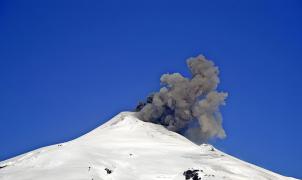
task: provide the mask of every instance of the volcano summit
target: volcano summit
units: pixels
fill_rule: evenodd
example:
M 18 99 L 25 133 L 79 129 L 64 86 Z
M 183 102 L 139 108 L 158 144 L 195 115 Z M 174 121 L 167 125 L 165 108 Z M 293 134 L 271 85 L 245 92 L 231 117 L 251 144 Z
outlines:
M 235 158 L 220 151 L 210 145 L 206 144 L 196 145 L 184 137 L 177 133 L 170 131 L 163 126 L 138 119 L 135 113 L 127 112 L 123 112 L 114 117 L 106 123 L 83 136 L 71 141 L 38 149 L 5 161 L 0 162 L 0 179 L 3 180 L 185 180 L 189 179 L 198 180 L 244 180 L 248 179 L 255 180 L 287 180 L 294 179 L 277 174 Z

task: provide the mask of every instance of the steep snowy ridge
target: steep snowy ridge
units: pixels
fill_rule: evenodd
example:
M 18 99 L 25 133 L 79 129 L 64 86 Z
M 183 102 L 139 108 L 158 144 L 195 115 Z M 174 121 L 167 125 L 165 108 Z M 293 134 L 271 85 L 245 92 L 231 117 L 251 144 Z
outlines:
M 197 178 L 208 180 L 225 179 L 233 180 L 242 179 L 265 180 L 276 180 L 295 179 L 285 177 L 230 156 L 216 149 L 210 145 L 204 144 L 200 146 L 196 145 L 177 133 L 169 131 L 160 125 L 144 122 L 136 118 L 135 113 L 123 112 L 101 126 L 95 129 L 89 133 L 71 141 L 46 147 L 0 162 L 0 180 L 141 180 L 181 180 Z

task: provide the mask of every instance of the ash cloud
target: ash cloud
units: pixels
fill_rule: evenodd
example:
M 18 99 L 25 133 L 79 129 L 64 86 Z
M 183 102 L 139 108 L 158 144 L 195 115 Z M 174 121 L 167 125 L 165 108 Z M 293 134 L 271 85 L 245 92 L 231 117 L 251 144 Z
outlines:
M 217 87 L 220 81 L 218 75 L 219 75 L 219 71 L 212 61 L 207 60 L 204 56 L 200 55 L 199 56 L 190 58 L 187 61 L 187 65 L 192 75 L 190 78 L 185 77 L 179 73 L 167 74 L 163 74 L 160 79 L 162 87 L 159 91 L 150 95 L 145 102 L 140 102 L 136 109 L 138 117 L 144 121 L 151 122 L 163 125 L 168 129 L 182 134 L 197 143 L 201 143 L 206 142 L 210 139 L 215 137 L 222 138 L 226 136 L 225 132 L 222 126 L 222 117 L 219 109 L 221 105 L 225 105 L 225 100 L 227 96 L 227 93 L 217 91 Z

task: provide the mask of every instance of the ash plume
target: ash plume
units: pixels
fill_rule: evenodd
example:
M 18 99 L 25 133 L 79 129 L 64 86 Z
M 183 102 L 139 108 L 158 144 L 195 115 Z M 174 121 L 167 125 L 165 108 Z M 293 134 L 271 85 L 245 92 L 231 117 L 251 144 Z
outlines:
M 199 56 L 190 58 L 187 61 L 187 65 L 192 75 L 191 78 L 184 77 L 179 73 L 167 74 L 163 74 L 160 79 L 162 87 L 159 91 L 150 95 L 145 102 L 140 102 L 136 109 L 138 117 L 144 121 L 151 122 L 163 125 L 168 129 L 182 134 L 197 143 L 203 143 L 214 137 L 223 138 L 226 136 L 225 132 L 222 126 L 222 117 L 218 107 L 225 104 L 227 93 L 217 91 L 217 87 L 219 83 L 219 71 L 212 61 L 208 60 L 200 54 Z

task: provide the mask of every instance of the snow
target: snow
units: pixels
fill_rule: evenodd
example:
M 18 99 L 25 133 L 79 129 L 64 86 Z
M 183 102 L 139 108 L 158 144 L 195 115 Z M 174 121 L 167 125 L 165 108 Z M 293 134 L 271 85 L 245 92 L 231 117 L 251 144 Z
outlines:
M 219 179 L 232 180 L 246 179 L 261 180 L 284 180 L 295 179 L 280 175 L 248 163 L 242 161 L 220 151 L 208 144 L 196 145 L 179 134 L 169 131 L 160 125 L 144 122 L 136 118 L 135 114 L 130 112 L 122 112 L 106 123 L 87 134 L 76 139 L 65 143 L 44 147 L 17 157 L 0 162 L 0 180 L 141 180 L 185 180 L 184 171 L 191 170 L 198 170 L 198 176 L 203 180 L 215 180 Z

